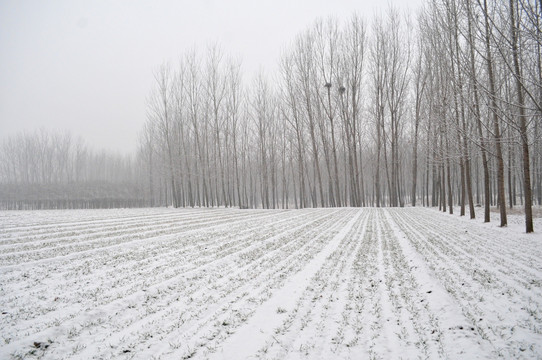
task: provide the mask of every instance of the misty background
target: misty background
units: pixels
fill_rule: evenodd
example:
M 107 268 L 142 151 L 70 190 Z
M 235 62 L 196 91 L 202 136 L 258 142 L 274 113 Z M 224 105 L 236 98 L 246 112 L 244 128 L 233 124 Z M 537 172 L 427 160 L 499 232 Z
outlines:
M 56 132 L 68 131 L 76 137 L 81 136 L 91 147 L 126 154 L 136 152 L 138 134 L 146 118 L 146 101 L 153 85 L 153 73 L 163 61 L 175 65 L 183 52 L 196 46 L 201 49 L 216 42 L 228 53 L 241 58 L 245 79 L 250 81 L 260 68 L 269 74 L 275 74 L 282 49 L 294 40 L 295 36 L 319 18 L 334 16 L 340 19 L 347 19 L 355 12 L 369 19 L 376 12 L 384 11 L 388 3 L 375 6 L 373 1 L 342 0 L 338 1 L 252 1 L 246 0 L 224 1 L 64 1 L 47 2 L 37 1 L 0 1 L 0 125 L 0 140 L 24 131 L 32 131 L 42 128 Z M 422 1 L 411 0 L 389 2 L 400 9 L 415 9 Z

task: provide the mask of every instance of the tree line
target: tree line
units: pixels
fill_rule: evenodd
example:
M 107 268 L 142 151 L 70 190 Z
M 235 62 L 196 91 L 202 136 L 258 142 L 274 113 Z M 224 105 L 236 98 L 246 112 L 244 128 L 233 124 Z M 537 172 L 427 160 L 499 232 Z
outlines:
M 541 29 L 541 2 L 529 0 L 513 0 L 498 2 L 483 0 L 436 0 L 427 2 L 414 16 L 402 14 L 392 7 L 384 14 L 375 15 L 369 24 L 357 14 L 342 23 L 333 18 L 319 20 L 293 40 L 282 54 L 278 73 L 269 75 L 261 72 L 249 81 L 243 78 L 240 61 L 227 56 L 216 44 L 201 52 L 194 48 L 185 53 L 175 65 L 164 64 L 155 71 L 155 86 L 148 100 L 148 119 L 141 133 L 138 157 L 144 170 L 145 196 L 149 205 L 262 207 L 267 208 L 347 206 L 437 206 L 443 211 L 453 212 L 453 205 L 460 206 L 460 213 L 474 218 L 482 204 L 485 222 L 490 220 L 490 206 L 498 206 L 502 227 L 507 224 L 506 209 L 520 204 L 525 208 L 527 233 L 532 231 L 532 203 L 542 203 L 541 143 L 539 138 L 542 100 Z
M 293 39 L 281 54 L 277 73 L 269 74 L 262 70 L 251 79 L 243 75 L 241 60 L 230 56 L 217 44 L 202 50 L 195 48 L 184 52 L 175 64 L 165 63 L 154 71 L 154 86 L 147 100 L 147 119 L 140 134 L 137 154 L 128 158 L 91 150 L 68 134 L 54 134 L 43 131 L 7 139 L 0 150 L 0 184 L 17 207 L 111 206 L 122 205 L 118 198 L 133 206 L 235 206 L 243 208 L 289 208 L 359 206 L 432 206 L 451 213 L 457 205 L 461 215 L 482 216 L 489 222 L 491 206 L 497 206 L 502 227 L 507 224 L 507 208 L 524 207 L 526 232 L 532 232 L 532 205 L 542 203 L 542 145 L 540 140 L 542 109 L 542 65 L 541 2 L 536 0 L 431 0 L 415 13 L 404 14 L 391 7 L 386 12 L 374 15 L 369 22 L 357 14 L 342 22 L 335 18 L 320 19 Z M 59 184 L 71 184 L 70 196 L 60 195 Z M 33 206 L 18 202 L 22 197 Z M 63 203 L 66 198 L 77 200 Z
M 33 132 L 25 132 L 5 139 L 0 145 L 0 209 L 43 209 L 131 207 L 146 205 L 138 179 L 136 163 L 133 157 L 113 154 L 103 151 L 97 152 L 88 147 L 81 138 L 75 138 L 69 133 L 51 132 L 43 129 Z

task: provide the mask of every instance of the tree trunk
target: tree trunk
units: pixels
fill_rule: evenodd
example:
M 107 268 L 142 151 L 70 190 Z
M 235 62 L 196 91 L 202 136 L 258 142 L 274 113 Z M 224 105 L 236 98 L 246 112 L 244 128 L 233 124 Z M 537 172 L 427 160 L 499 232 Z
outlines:
M 493 71 L 493 64 L 490 43 L 490 38 L 489 15 L 487 5 L 487 0 L 484 0 L 485 35 L 486 57 L 486 63 L 488 72 L 490 105 L 493 118 L 493 127 L 496 150 L 497 168 L 497 187 L 500 216 L 501 219 L 500 226 L 503 227 L 507 225 L 507 220 L 505 194 L 504 167 L 504 162 L 502 152 L 501 138 L 499 120 L 497 111 L 497 107 L 495 83 L 495 79 Z
M 518 34 L 514 12 L 514 0 L 509 0 L 510 10 L 510 17 L 512 41 L 512 52 L 513 56 L 515 77 L 519 111 L 520 134 L 522 143 L 524 188 L 525 208 L 525 220 L 526 232 L 529 233 L 534 232 L 532 214 L 532 195 L 531 182 L 530 165 L 528 139 L 524 100 L 523 93 L 523 88 L 521 82 L 521 74 L 518 57 L 518 48 L 517 44 L 518 38 Z

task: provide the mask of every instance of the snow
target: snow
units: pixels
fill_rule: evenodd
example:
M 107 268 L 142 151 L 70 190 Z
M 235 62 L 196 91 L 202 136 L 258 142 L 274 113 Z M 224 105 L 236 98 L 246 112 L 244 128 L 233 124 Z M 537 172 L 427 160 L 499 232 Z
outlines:
M 508 228 L 499 228 L 495 219 L 488 223 L 424 208 L 385 209 L 361 208 L 282 210 L 218 209 L 134 209 L 0 212 L 0 358 L 87 359 L 354 359 L 447 358 L 452 359 L 541 358 L 542 354 L 542 239 L 540 233 L 524 234 L 521 216 L 510 215 Z M 535 219 L 535 230 L 542 228 L 542 219 Z

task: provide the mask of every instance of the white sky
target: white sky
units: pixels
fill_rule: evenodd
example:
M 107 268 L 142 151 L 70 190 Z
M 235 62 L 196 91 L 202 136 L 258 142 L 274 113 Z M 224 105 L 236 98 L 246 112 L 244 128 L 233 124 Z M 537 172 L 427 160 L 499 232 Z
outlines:
M 113 1 L 53 0 L 49 1 L 29 0 L 0 0 L 0 138 L 26 130 L 42 128 L 61 131 L 67 130 L 76 136 L 81 135 L 91 147 L 128 153 L 136 150 L 138 134 L 146 117 L 146 98 L 153 86 L 152 71 L 166 60 L 174 65 L 181 54 L 195 45 L 203 51 L 209 43 L 218 42 L 226 53 L 243 58 L 244 77 L 250 77 L 261 67 L 268 72 L 274 73 L 281 49 L 319 17 L 336 16 L 341 20 L 346 19 L 355 11 L 370 19 L 375 10 L 385 10 L 389 2 L 364 0 L 227 0 Z M 389 0 L 401 9 L 408 5 L 413 11 L 422 0 Z

